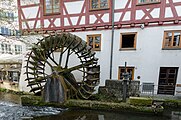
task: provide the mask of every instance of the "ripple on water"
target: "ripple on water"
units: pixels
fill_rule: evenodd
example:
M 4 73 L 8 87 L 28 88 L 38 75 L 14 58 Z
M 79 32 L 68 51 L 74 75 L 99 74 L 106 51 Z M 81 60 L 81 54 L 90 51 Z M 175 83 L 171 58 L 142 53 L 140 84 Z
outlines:
M 20 105 L 9 102 L 0 101 L 0 120 L 21 120 L 26 118 L 26 119 L 34 117 L 44 116 L 55 115 L 60 113 L 65 110 L 60 108 L 46 107 L 36 107 L 30 106 L 32 107 L 24 106 L 20 106 Z
M 2 101 L 0 101 L 0 105 L 3 106 L 19 106 L 19 105 L 14 103 Z

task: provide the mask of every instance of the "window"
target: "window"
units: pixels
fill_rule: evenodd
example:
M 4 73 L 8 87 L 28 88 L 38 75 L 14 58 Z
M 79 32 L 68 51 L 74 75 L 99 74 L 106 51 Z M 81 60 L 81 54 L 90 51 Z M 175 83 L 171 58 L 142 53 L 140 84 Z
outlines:
M 20 45 L 15 45 L 15 54 L 21 54 L 22 52 L 22 46 Z
M 101 49 L 101 35 L 99 34 L 95 35 L 88 35 L 87 38 L 87 44 L 92 47 L 92 50 L 96 51 L 100 51 Z
M 128 72 L 130 76 L 129 80 L 134 80 L 134 67 L 126 67 L 126 72 Z M 125 73 L 125 67 L 119 67 L 118 79 L 123 79 L 123 73 Z
M 12 53 L 11 46 L 12 45 L 7 44 L 3 44 L 5 43 L 1 44 L 1 52 L 2 54 L 7 53 L 11 54 Z
M 109 5 L 108 0 L 90 0 L 90 8 L 91 10 L 104 9 L 109 8 Z
M 175 48 L 181 48 L 181 43 L 180 45 L 181 37 L 181 31 L 169 31 L 164 33 L 163 48 L 173 49 L 172 48 L 174 49 Z
M 11 54 L 12 53 L 11 49 L 11 45 L 7 45 L 7 53 Z
M 131 50 L 136 49 L 136 40 L 137 34 L 135 33 L 121 33 L 121 44 L 120 42 L 121 46 L 120 44 L 121 48 L 119 49 L 123 50 L 126 49 L 124 50 L 130 49 Z
M 156 3 L 160 2 L 160 0 L 138 0 L 137 3 L 140 4 L 147 4 Z
M 60 0 L 44 0 L 44 6 L 45 14 L 51 14 L 60 13 Z

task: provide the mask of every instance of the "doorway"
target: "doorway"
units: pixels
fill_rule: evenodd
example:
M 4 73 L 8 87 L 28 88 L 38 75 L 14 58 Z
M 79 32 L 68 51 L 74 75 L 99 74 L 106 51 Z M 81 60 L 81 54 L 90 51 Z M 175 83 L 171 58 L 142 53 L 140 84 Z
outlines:
M 178 67 L 160 67 L 160 71 L 158 85 L 158 94 L 173 95 L 174 95 L 175 91 L 176 80 L 177 80 Z

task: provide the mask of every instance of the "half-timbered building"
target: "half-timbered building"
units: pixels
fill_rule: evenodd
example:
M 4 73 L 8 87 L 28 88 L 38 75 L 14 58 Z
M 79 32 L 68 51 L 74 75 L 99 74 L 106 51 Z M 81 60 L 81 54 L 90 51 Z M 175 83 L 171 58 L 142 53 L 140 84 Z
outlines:
M 20 29 L 24 35 L 29 33 L 33 34 L 42 34 L 60 32 L 70 32 L 78 36 L 88 42 L 86 43 L 92 47 L 92 50 L 96 51 L 96 56 L 98 57 L 101 71 L 101 77 L 100 86 L 104 85 L 106 79 L 113 79 L 117 80 L 121 79 L 125 68 L 124 67 L 125 62 L 127 62 L 127 70 L 131 75 L 130 79 L 134 80 L 139 79 L 142 85 L 154 85 L 154 94 L 177 95 L 181 95 L 181 41 L 181 0 L 18 0 L 19 25 Z M 150 86 L 149 88 L 142 87 L 142 90 L 152 90 Z

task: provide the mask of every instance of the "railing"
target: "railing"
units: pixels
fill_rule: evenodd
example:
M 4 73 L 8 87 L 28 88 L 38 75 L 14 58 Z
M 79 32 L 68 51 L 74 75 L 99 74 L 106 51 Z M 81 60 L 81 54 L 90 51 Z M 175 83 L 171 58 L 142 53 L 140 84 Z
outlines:
M 156 85 L 153 83 L 142 83 L 140 86 L 140 91 L 141 95 L 153 95 L 157 94 L 164 95 L 181 95 L 181 87 L 176 85 Z

